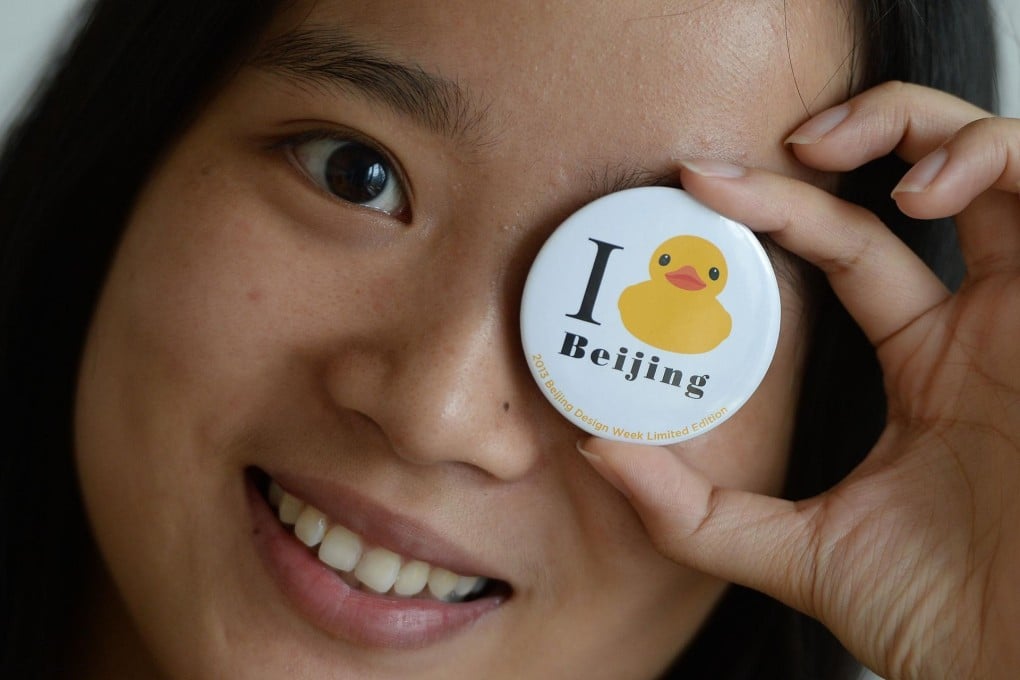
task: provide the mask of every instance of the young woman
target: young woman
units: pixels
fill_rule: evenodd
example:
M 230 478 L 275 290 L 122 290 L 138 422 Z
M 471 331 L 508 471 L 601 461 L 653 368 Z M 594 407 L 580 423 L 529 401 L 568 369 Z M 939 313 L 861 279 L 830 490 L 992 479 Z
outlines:
M 821 621 L 858 659 L 888 677 L 1002 677 L 1018 663 L 1011 641 L 1020 613 L 1010 578 L 1020 562 L 1020 537 L 1010 521 L 1018 470 L 1020 363 L 1015 355 L 1020 252 L 1018 126 L 926 85 L 992 105 L 988 9 L 974 3 L 863 1 L 512 4 L 465 2 L 101 3 L 11 143 L 0 174 L 3 269 L 4 503 L 5 672 L 83 677 L 838 677 L 853 670 L 841 647 L 795 609 Z M 771 238 L 783 295 L 784 323 L 773 368 L 750 403 L 726 425 L 678 447 L 638 449 L 585 438 L 549 408 L 526 373 L 515 322 L 524 275 L 540 244 L 565 216 L 603 193 L 646 184 L 674 185 Z M 902 218 L 957 218 L 968 278 L 955 296 L 886 224 L 950 279 L 958 275 L 942 246 L 952 233 Z M 319 559 L 315 526 L 360 549 L 346 568 Z

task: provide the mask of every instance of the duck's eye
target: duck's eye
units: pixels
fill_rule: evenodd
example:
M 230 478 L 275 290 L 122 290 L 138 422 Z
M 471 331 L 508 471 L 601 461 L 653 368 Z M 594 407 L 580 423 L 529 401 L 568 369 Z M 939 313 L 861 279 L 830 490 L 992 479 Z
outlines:
M 358 140 L 330 138 L 309 139 L 295 143 L 291 146 L 293 159 L 308 176 L 321 188 L 339 199 L 403 218 L 408 209 L 406 195 L 400 179 L 391 162 L 382 152 Z
M 658 260 L 658 264 L 661 266 L 667 266 L 671 260 L 671 256 L 668 254 L 662 254 Z
M 715 267 L 711 267 L 708 273 L 709 278 L 714 281 L 719 279 L 720 275 L 720 270 Z

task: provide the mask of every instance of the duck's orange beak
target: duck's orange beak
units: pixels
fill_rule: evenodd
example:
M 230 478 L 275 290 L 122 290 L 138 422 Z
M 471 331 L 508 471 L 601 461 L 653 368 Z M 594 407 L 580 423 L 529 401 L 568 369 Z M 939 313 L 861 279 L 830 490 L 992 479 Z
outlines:
M 665 274 L 666 279 L 673 285 L 681 289 L 693 291 L 700 290 L 707 286 L 692 266 L 687 265 L 671 272 Z

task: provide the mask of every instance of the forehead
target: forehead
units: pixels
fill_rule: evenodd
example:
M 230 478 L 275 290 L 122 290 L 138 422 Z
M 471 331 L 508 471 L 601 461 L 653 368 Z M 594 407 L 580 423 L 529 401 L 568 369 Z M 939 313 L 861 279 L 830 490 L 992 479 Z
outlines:
M 676 158 L 700 152 L 750 163 L 767 161 L 752 142 L 778 133 L 847 95 L 852 71 L 853 18 L 842 0 L 685 0 L 669 2 L 615 2 L 576 0 L 569 2 L 493 2 L 461 0 L 427 3 L 413 1 L 335 2 L 321 1 L 292 3 L 274 22 L 266 41 L 311 30 L 327 41 L 351 39 L 390 59 L 453 82 L 464 96 L 462 114 L 474 123 L 479 140 L 493 141 L 522 135 L 539 143 L 553 141 L 562 154 L 646 155 L 653 152 Z

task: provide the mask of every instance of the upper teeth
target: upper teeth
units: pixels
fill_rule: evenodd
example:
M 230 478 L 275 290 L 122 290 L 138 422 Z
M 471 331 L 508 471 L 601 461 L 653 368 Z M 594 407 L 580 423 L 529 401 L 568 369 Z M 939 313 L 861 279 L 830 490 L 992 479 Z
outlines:
M 361 584 L 378 593 L 390 593 L 402 597 L 425 596 L 426 592 L 434 598 L 450 602 L 459 601 L 483 589 L 488 579 L 476 576 L 462 576 L 420 560 L 408 558 L 381 547 L 367 546 L 359 535 L 327 518 L 325 514 L 284 490 L 274 480 L 269 486 L 269 502 L 277 510 L 280 521 L 287 525 L 293 525 L 296 537 L 311 548 L 318 546 L 318 559 L 343 574 L 350 585 Z

